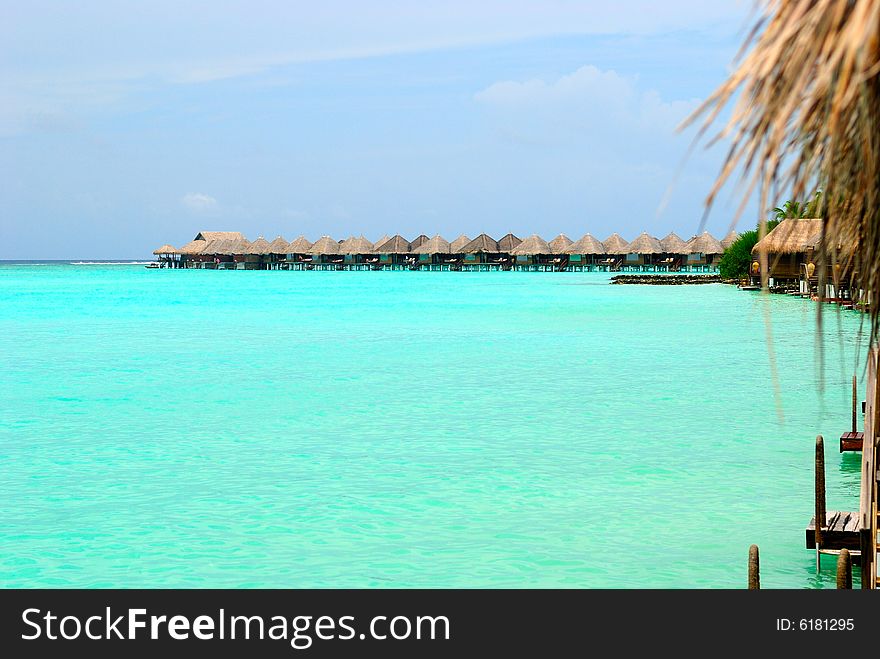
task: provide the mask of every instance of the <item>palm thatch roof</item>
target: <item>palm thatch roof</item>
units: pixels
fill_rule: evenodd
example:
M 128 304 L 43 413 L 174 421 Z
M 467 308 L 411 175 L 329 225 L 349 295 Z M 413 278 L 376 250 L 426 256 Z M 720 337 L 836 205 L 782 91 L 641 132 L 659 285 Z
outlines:
M 461 234 L 460 236 L 451 242 L 451 253 L 456 254 L 461 253 L 463 248 L 471 242 L 471 240 L 466 234 Z
M 630 254 L 659 254 L 664 253 L 663 247 L 657 238 L 644 232 L 628 244 L 625 249 L 625 253 Z
M 685 253 L 690 254 L 702 253 L 703 254 L 722 254 L 724 249 L 718 240 L 705 230 L 701 235 L 692 237 L 686 244 L 686 249 Z
M 573 242 L 569 237 L 561 233 L 549 242 L 549 245 L 555 254 L 565 253 L 565 250 L 571 246 Z
M 239 239 L 217 238 L 206 241 L 205 247 L 201 253 L 207 255 L 222 255 L 226 256 L 235 255 L 240 253 L 239 249 L 243 247 L 240 243 Z
M 537 235 L 533 234 L 525 239 L 509 253 L 516 256 L 525 255 L 549 255 L 554 253 L 552 247 L 544 239 Z
M 309 248 L 306 253 L 314 255 L 334 255 L 339 253 L 340 244 L 330 236 L 323 236 Z
M 153 251 L 153 255 L 168 255 L 179 254 L 178 250 L 169 244 L 166 244 Z
M 373 244 L 361 235 L 358 237 L 352 236 L 342 242 L 339 248 L 339 253 L 344 254 L 369 254 L 373 252 Z
M 289 243 L 282 237 L 284 236 L 278 235 L 274 240 L 270 242 L 269 247 L 269 254 L 288 254 Z
M 623 238 L 616 232 L 603 241 L 603 245 L 607 254 L 626 254 L 626 248 L 629 242 Z
M 565 251 L 566 254 L 576 254 L 589 255 L 606 254 L 605 249 L 602 243 L 591 234 L 587 233 L 577 241 L 568 247 Z
M 251 247 L 251 243 L 243 237 L 242 238 L 230 240 L 228 249 L 230 250 L 225 253 L 233 255 L 241 255 L 252 254 Z
M 790 218 L 782 221 L 753 247 L 752 254 L 787 254 L 805 252 L 809 249 L 817 247 L 822 233 L 822 219 L 800 219 Z
M 313 244 L 304 237 L 301 235 L 290 243 L 287 248 L 287 254 L 308 254 Z
M 202 240 L 206 241 L 217 240 L 238 240 L 245 239 L 245 237 L 241 232 L 235 231 L 202 231 L 197 234 L 194 240 Z
M 499 248 L 502 252 L 509 253 L 524 241 L 522 240 L 512 233 L 509 233 L 497 241 Z
M 270 248 L 270 243 L 260 236 L 257 239 L 250 243 L 249 248 L 249 254 L 258 255 L 263 255 L 271 253 Z
M 477 253 L 481 252 L 486 253 L 499 253 L 498 243 L 492 238 L 484 233 L 482 233 L 471 241 L 461 249 L 461 253 Z
M 209 241 L 199 239 L 191 241 L 183 246 L 178 250 L 181 255 L 195 255 L 203 253 Z
M 438 234 L 420 246 L 412 250 L 412 253 L 425 254 L 451 254 L 452 252 L 450 243 Z
M 374 247 L 374 249 L 380 246 L 389 240 L 390 236 L 386 234 L 382 235 L 382 236 L 372 243 Z
M 374 252 L 380 254 L 403 254 L 410 253 L 411 250 L 410 243 L 399 234 L 397 234 L 380 245 L 378 245 L 374 248 Z
M 411 241 L 410 240 L 411 251 L 413 251 L 428 241 L 430 239 L 424 234 L 420 234 L 420 235 Z
M 736 104 L 716 139 L 733 136 L 727 159 L 706 202 L 709 206 L 734 172 L 743 172 L 746 181 L 743 206 L 757 189 L 759 208 L 769 208 L 775 199 L 803 199 L 816 189 L 823 190 L 814 214 L 823 218 L 823 245 L 817 260 L 836 261 L 836 245 L 847 245 L 852 255 L 852 271 L 859 275 L 858 288 L 866 293 L 871 322 L 871 338 L 876 340 L 880 318 L 880 140 L 876 139 L 880 131 L 880 0 L 777 0 L 764 4 L 754 29 L 749 32 L 739 63 L 729 77 L 687 121 L 705 117 L 700 136 L 707 132 L 728 104 Z M 766 285 L 767 268 L 761 268 Z
M 740 238 L 740 234 L 734 230 L 731 230 L 725 237 L 720 240 L 721 244 L 725 251 L 735 242 Z
M 687 254 L 687 243 L 674 232 L 670 232 L 669 234 L 660 240 L 660 242 L 662 249 L 662 253 L 669 254 Z

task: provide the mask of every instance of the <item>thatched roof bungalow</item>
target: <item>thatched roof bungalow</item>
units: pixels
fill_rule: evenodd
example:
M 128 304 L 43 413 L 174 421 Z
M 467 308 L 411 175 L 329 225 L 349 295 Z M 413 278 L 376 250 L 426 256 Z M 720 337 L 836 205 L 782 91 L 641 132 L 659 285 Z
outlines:
M 686 259 L 686 265 L 690 267 L 704 268 L 715 265 L 725 250 L 718 239 L 711 235 L 708 231 L 704 231 L 703 233 L 688 240 L 685 247 Z
M 641 234 L 628 244 L 625 248 L 625 265 L 639 267 L 653 264 L 658 257 L 663 253 L 663 248 L 659 240 L 655 237 L 650 235 L 646 232 L 642 232 Z
M 806 264 L 813 263 L 814 255 L 822 236 L 822 219 L 804 219 L 790 218 L 782 221 L 752 248 L 753 260 L 751 274 L 756 277 L 760 275 L 762 254 L 766 254 L 768 270 L 768 276 L 776 280 L 798 280 L 805 271 Z
M 269 254 L 278 255 L 287 255 L 290 245 L 280 234 L 269 244 Z
M 153 255 L 168 256 L 180 254 L 178 250 L 169 244 L 166 244 L 152 251 Z
M 687 243 L 674 232 L 671 232 L 659 241 L 662 248 L 662 253 L 663 253 L 669 256 L 680 255 L 685 255 L 687 252 Z
M 731 230 L 725 237 L 720 240 L 722 247 L 725 251 L 735 242 L 740 238 L 740 234 L 734 230 Z
M 606 253 L 604 245 L 590 233 L 587 233 L 577 241 L 567 247 L 565 253 L 572 255 L 603 255 Z
M 270 243 L 261 236 L 249 244 L 249 254 L 256 255 L 262 256 L 270 253 Z
M 411 253 L 411 243 L 404 238 L 399 234 L 397 234 L 392 237 L 380 245 L 376 245 L 374 248 L 374 252 L 380 254 L 407 254 Z
M 450 258 L 453 253 L 449 242 L 438 234 L 421 245 L 412 249 L 412 254 L 417 255 L 416 259 L 420 266 L 429 266 L 428 269 L 448 269 L 450 263 L 454 260 Z

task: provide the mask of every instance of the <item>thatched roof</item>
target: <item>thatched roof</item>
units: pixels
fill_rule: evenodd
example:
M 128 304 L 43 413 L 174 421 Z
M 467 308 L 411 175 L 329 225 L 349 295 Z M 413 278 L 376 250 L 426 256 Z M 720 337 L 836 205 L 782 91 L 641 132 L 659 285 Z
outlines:
M 369 254 L 373 252 L 373 244 L 362 236 L 357 237 L 351 236 L 340 244 L 339 253 L 344 254 Z
M 524 241 L 522 240 L 512 233 L 509 233 L 497 241 L 499 248 L 502 252 L 509 253 Z
M 626 246 L 625 253 L 630 254 L 660 254 L 664 252 L 663 248 L 659 240 L 655 237 L 644 232 Z
M 301 235 L 293 241 L 289 243 L 286 254 L 308 254 L 313 244 Z
M 383 243 L 374 247 L 374 252 L 380 254 L 400 254 L 411 253 L 410 243 L 399 234 L 397 234 Z
M 574 243 L 569 237 L 561 233 L 548 243 L 554 253 L 558 254 L 566 252 L 564 251 Z
M 822 219 L 797 219 L 792 218 L 783 220 L 751 249 L 753 254 L 758 254 L 764 251 L 769 254 L 786 254 L 804 252 L 809 248 L 815 248 L 820 240 L 822 231 Z
M 374 249 L 380 246 L 389 240 L 390 236 L 386 234 L 385 234 L 379 238 L 375 241 L 372 242 Z
M 417 248 L 412 250 L 412 253 L 425 254 L 448 254 L 452 253 L 451 247 L 450 243 L 438 234 Z
M 183 246 L 178 250 L 180 254 L 187 255 L 195 255 L 203 253 L 208 243 L 206 240 L 193 240 Z
M 269 243 L 269 249 L 268 253 L 273 254 L 286 254 L 290 252 L 288 252 L 289 244 L 283 237 L 279 235 L 274 240 Z
M 667 236 L 660 240 L 660 242 L 662 249 L 662 253 L 671 254 L 687 254 L 687 243 L 674 232 L 670 232 Z
M 237 255 L 241 255 L 252 254 L 251 247 L 251 243 L 243 237 L 238 239 L 230 240 L 229 250 L 226 254 Z
M 722 254 L 724 250 L 720 242 L 705 230 L 701 235 L 692 237 L 686 244 L 686 254 L 700 253 L 705 254 Z
M 250 243 L 248 254 L 258 255 L 262 255 L 271 253 L 270 248 L 270 243 L 260 236 L 257 239 Z
M 482 233 L 471 241 L 461 249 L 461 253 L 477 253 L 481 252 L 488 253 L 499 253 L 498 243 L 492 238 L 484 233 Z
M 340 246 L 338 242 L 329 236 L 323 236 L 309 248 L 306 253 L 316 255 L 328 254 L 326 255 L 338 254 Z
M 616 232 L 609 236 L 603 243 L 606 253 L 611 254 L 626 254 L 626 248 L 629 242 L 623 238 Z
M 461 234 L 459 237 L 452 241 L 450 245 L 451 249 L 451 253 L 455 254 L 457 253 L 461 253 L 463 248 L 471 242 L 471 240 L 466 234 Z
M 178 250 L 169 244 L 166 244 L 153 251 L 153 254 L 158 255 L 164 255 L 179 254 Z
M 206 241 L 217 240 L 242 240 L 246 238 L 241 232 L 235 231 L 202 231 L 197 234 L 194 240 L 202 240 Z
M 523 255 L 546 255 L 553 254 L 553 250 L 549 244 L 539 236 L 534 234 L 528 237 L 509 253 L 516 256 Z
M 601 242 L 589 233 L 588 233 L 567 248 L 564 253 L 569 254 L 577 254 L 588 255 L 605 254 L 605 249 Z
M 410 242 L 411 251 L 413 251 L 428 241 L 430 239 L 425 234 L 421 234 L 411 241 Z
M 725 252 L 741 235 L 734 230 L 731 230 L 725 237 L 720 240 L 721 244 Z

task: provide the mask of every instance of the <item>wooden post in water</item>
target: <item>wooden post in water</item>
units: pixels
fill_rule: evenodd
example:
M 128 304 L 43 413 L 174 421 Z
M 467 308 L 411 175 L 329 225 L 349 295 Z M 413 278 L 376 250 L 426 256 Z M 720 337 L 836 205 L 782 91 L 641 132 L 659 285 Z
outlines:
M 857 432 L 857 379 L 855 374 L 852 379 L 852 432 L 855 433 Z
M 815 531 L 816 569 L 818 575 L 821 565 L 821 544 L 822 528 L 825 524 L 826 518 L 825 479 L 824 456 L 824 440 L 821 434 L 816 437 L 815 456 Z
M 748 590 L 760 589 L 759 547 L 753 543 L 749 548 L 748 567 Z
M 848 549 L 842 548 L 838 558 L 837 568 L 836 585 L 837 589 L 852 589 L 852 563 L 850 553 Z

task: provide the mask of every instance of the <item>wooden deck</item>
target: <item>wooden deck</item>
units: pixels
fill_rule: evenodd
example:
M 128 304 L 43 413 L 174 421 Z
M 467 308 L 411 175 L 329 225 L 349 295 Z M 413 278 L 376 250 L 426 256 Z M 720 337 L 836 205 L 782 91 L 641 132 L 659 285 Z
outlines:
M 864 439 L 864 433 L 860 431 L 855 432 L 849 431 L 842 434 L 840 438 L 840 451 L 841 453 L 849 451 L 861 451 Z
M 826 525 L 823 525 L 822 534 L 822 550 L 839 550 L 845 547 L 851 551 L 859 550 L 860 544 L 859 524 L 860 520 L 859 512 L 827 511 L 826 516 Z M 805 532 L 806 544 L 806 549 L 815 549 L 815 516 L 813 516 Z

